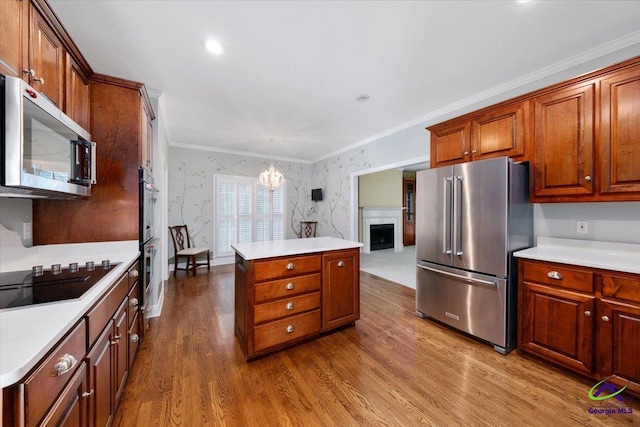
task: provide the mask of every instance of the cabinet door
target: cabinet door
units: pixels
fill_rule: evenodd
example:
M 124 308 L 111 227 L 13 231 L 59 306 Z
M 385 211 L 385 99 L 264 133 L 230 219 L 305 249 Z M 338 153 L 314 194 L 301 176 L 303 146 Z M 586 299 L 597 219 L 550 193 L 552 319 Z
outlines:
M 322 330 L 326 331 L 344 325 L 355 322 L 359 317 L 359 250 L 353 250 L 330 252 L 323 255 L 323 277 L 322 300 Z
M 29 62 L 30 68 L 34 71 L 31 76 L 30 83 L 34 88 L 48 97 L 48 98 L 61 109 L 63 100 L 62 93 L 64 49 L 61 42 L 39 12 L 33 7 L 31 7 L 31 29 L 29 47 Z
M 111 338 L 111 343 L 114 350 L 114 359 L 113 363 L 114 373 L 114 383 L 113 387 L 114 393 L 113 399 L 115 406 L 119 400 L 124 389 L 128 375 L 129 362 L 128 351 L 128 330 L 127 311 L 128 299 L 126 298 L 114 316 L 114 334 Z
M 472 120 L 471 127 L 471 152 L 473 160 L 478 160 L 503 156 L 514 157 L 525 156 L 525 118 L 529 103 L 525 102 L 490 111 Z
M 595 84 L 592 82 L 559 90 L 534 99 L 534 177 L 534 193 L 532 200 L 544 201 L 544 197 L 585 195 L 590 196 L 594 191 L 594 96 Z
M 404 179 L 403 181 L 404 193 L 403 191 L 404 204 L 403 229 L 403 244 L 406 246 L 415 244 L 415 214 L 416 216 L 415 206 L 416 188 L 415 179 Z
M 597 330 L 597 343 L 598 371 L 602 378 L 612 377 L 609 380 L 622 387 L 629 383 L 628 390 L 640 397 L 640 305 L 603 299 L 598 303 Z
M 23 68 L 26 68 L 28 61 L 28 10 L 29 2 L 24 0 L 2 0 L 0 3 L 0 29 L 2 29 L 2 35 L 0 38 L 0 73 L 11 76 L 22 78 L 28 81 L 28 74 L 23 73 Z
M 83 362 L 78 370 L 74 375 L 70 382 L 61 394 L 43 421 L 41 425 L 46 426 L 83 427 L 87 425 L 88 419 L 87 415 L 88 407 L 88 398 L 92 395 L 87 390 L 87 374 L 86 363 Z
M 456 164 L 471 160 L 470 145 L 470 122 L 466 121 L 462 122 L 429 128 L 430 133 L 431 155 L 431 166 L 436 167 Z
M 68 52 L 65 56 L 65 106 L 64 111 L 68 116 L 86 130 L 90 131 L 89 113 L 90 109 L 89 100 L 89 84 L 87 78 Z
M 630 69 L 615 73 L 601 81 L 601 128 L 600 151 L 600 195 L 610 195 L 635 193 L 635 196 L 640 197 L 640 65 Z
M 519 326 L 518 347 L 525 352 L 529 352 L 583 374 L 593 374 L 594 333 L 594 296 L 534 284 L 527 282 L 522 282 L 519 291 Z
M 90 374 L 90 387 L 94 392 L 89 401 L 89 425 L 93 427 L 103 427 L 111 423 L 113 402 L 112 395 L 112 386 L 113 388 L 112 374 L 113 370 L 112 365 L 111 335 L 113 332 L 114 322 L 110 321 L 105 329 L 98 339 L 87 357 Z

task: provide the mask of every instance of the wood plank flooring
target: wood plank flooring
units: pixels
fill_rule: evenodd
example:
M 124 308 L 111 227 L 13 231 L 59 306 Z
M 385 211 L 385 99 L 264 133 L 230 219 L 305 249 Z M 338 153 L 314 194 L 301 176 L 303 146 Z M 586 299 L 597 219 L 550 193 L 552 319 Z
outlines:
M 592 403 L 586 396 L 593 383 L 513 352 L 504 357 L 488 346 L 415 315 L 415 291 L 366 273 L 361 272 L 361 318 L 356 325 L 278 353 L 246 363 L 233 334 L 233 266 L 213 267 L 209 274 L 201 270 L 196 277 L 180 275 L 167 281 L 162 316 L 152 320 L 150 330 L 139 350 L 123 397 L 114 420 L 114 426 L 405 426 L 602 426 L 640 425 L 640 405 L 626 397 L 624 403 L 633 409 L 633 414 L 598 415 L 587 412 Z

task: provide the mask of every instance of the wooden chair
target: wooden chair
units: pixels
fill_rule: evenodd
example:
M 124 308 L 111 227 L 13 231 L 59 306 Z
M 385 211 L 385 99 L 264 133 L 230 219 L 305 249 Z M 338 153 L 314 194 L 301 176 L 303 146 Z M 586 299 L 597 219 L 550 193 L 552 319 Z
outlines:
M 173 240 L 174 248 L 174 277 L 178 270 L 184 270 L 188 273 L 190 269 L 195 277 L 197 267 L 206 265 L 208 270 L 210 270 L 210 256 L 208 248 L 203 248 L 191 247 L 191 239 L 189 235 L 188 227 L 185 225 L 179 225 L 175 226 L 170 226 L 169 229 Z M 180 269 L 178 266 L 180 258 L 186 258 L 186 267 Z M 197 257 L 203 255 L 206 254 L 207 260 L 197 261 Z
M 300 224 L 300 235 L 299 233 L 300 238 L 305 238 L 316 237 L 317 223 L 316 221 L 301 221 Z

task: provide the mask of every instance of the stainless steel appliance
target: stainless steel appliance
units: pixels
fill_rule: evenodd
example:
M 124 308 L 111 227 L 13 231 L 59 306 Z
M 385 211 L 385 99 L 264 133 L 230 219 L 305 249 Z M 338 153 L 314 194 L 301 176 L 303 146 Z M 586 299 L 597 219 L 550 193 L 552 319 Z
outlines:
M 62 268 L 60 264 L 53 264 L 50 269 L 45 269 L 41 266 L 35 266 L 31 270 L 0 273 L 0 309 L 19 307 L 79 298 L 120 263 L 112 263 L 107 259 L 99 263 L 89 262 L 82 266 L 72 262 L 67 268 Z
M 156 250 L 156 246 L 159 240 L 155 237 L 154 228 L 154 207 L 158 191 L 155 187 L 153 178 L 149 172 L 144 168 L 139 168 L 139 206 L 140 242 L 141 264 L 142 273 L 140 277 L 141 285 L 141 302 L 140 307 L 143 327 L 142 332 L 143 337 L 149 323 L 152 298 L 152 289 Z
M 2 105 L 2 116 L 0 120 L 2 127 L 1 177 L 0 196 L 10 197 L 47 198 L 65 198 L 88 197 L 91 193 L 91 185 L 96 183 L 96 144 L 90 141 L 91 135 L 61 111 L 43 95 L 18 78 L 0 75 L 0 101 Z
M 416 221 L 416 255 L 417 259 L 416 312 L 419 316 L 431 318 L 493 344 L 495 350 L 505 354 L 516 346 L 516 311 L 517 267 L 512 253 L 516 250 L 533 246 L 533 213 L 528 198 L 528 174 L 526 165 L 514 163 L 510 158 L 502 157 L 417 172 Z

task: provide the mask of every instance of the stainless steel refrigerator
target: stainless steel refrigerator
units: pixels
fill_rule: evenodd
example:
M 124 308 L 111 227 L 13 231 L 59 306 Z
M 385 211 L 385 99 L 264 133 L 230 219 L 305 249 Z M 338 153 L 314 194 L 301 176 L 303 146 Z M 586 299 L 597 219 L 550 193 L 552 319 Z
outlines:
M 503 157 L 417 172 L 416 219 L 416 255 L 417 259 L 416 312 L 420 317 L 429 317 L 492 344 L 495 350 L 506 354 L 516 346 L 517 264 L 512 255 L 513 251 L 533 246 L 533 218 L 532 207 L 528 200 L 528 174 L 526 166 Z

